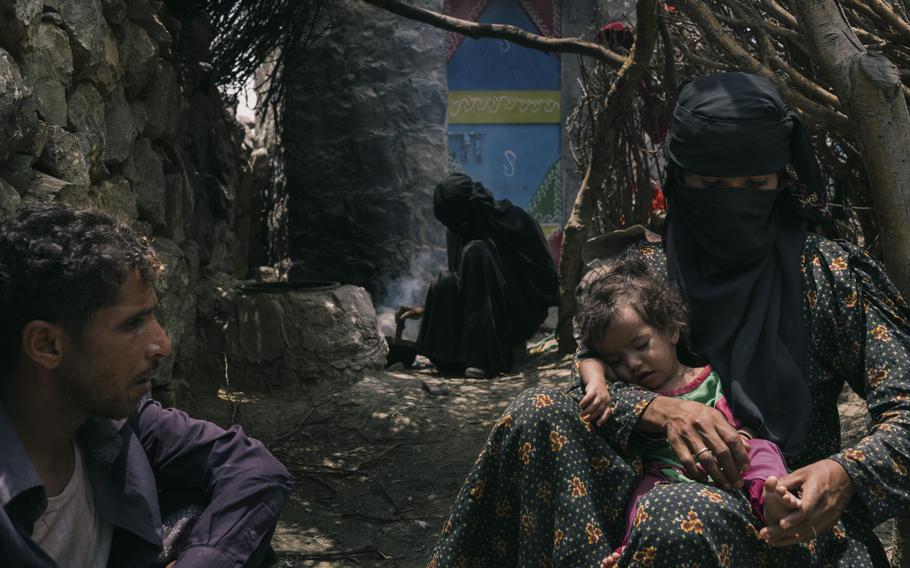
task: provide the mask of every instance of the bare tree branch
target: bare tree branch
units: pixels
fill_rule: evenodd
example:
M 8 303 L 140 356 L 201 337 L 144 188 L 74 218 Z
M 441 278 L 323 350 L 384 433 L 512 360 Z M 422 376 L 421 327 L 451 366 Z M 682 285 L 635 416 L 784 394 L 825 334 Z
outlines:
M 565 229 L 560 257 L 559 320 L 557 330 L 560 352 L 572 352 L 576 346 L 571 327 L 576 308 L 575 289 L 582 272 L 581 250 L 593 218 L 596 198 L 603 189 L 610 163 L 610 153 L 619 134 L 623 119 L 629 111 L 640 83 L 648 69 L 657 42 L 658 24 L 656 10 L 657 0 L 638 0 L 636 7 L 636 30 L 634 43 L 629 57 L 617 73 L 608 93 L 604 110 L 597 116 L 590 160 Z
M 690 0 L 679 7 L 694 21 L 705 36 L 728 53 L 743 67 L 768 79 L 780 90 L 785 99 L 798 110 L 803 112 L 808 122 L 822 123 L 834 130 L 846 133 L 850 127 L 846 116 L 811 100 L 793 89 L 779 76 L 755 58 L 732 37 L 726 33 L 710 8 L 702 0 Z
M 910 24 L 894 11 L 890 5 L 880 0 L 865 0 L 869 3 L 869 7 L 903 36 L 906 40 L 910 40 Z
M 367 3 L 404 17 L 425 23 L 441 29 L 458 33 L 473 38 L 492 38 L 503 39 L 527 47 L 549 52 L 572 53 L 588 56 L 618 69 L 627 62 L 627 58 L 599 44 L 578 38 L 551 38 L 531 33 L 512 25 L 478 23 L 460 19 L 422 8 L 416 7 L 399 0 L 361 0 Z

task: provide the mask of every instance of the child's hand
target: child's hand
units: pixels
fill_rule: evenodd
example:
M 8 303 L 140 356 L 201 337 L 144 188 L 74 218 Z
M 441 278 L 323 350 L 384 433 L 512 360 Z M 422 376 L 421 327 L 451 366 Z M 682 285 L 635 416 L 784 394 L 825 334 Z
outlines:
M 608 387 L 605 380 L 587 382 L 585 395 L 580 402 L 581 415 L 591 421 L 596 423 L 598 427 L 603 425 L 608 419 L 612 411 L 611 399 Z

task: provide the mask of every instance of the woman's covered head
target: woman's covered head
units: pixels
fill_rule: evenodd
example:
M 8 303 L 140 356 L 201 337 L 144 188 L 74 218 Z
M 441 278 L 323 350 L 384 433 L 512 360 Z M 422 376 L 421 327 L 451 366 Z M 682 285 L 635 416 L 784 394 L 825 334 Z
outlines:
M 496 210 L 496 203 L 491 192 L 478 182 L 463 174 L 452 174 L 437 185 L 434 192 L 434 214 L 438 220 L 454 233 L 466 238 L 476 238 L 482 235 L 485 216 Z
M 773 189 L 779 188 L 788 164 L 792 167 L 801 185 L 798 201 L 815 196 L 817 210 L 825 200 L 824 183 L 808 135 L 799 118 L 786 104 L 777 88 L 766 78 L 748 73 L 734 72 L 711 75 L 691 81 L 680 90 L 664 151 L 670 165 L 670 177 L 666 188 L 672 200 L 674 185 L 683 184 L 690 187 Z M 808 210 L 798 214 L 821 221 L 820 211 Z
M 673 115 L 669 136 L 665 149 L 669 161 L 685 172 L 720 177 L 762 176 L 782 170 L 790 160 L 791 134 L 798 119 L 789 109 L 774 86 L 766 78 L 746 73 L 725 73 L 700 78 L 689 83 L 681 89 Z

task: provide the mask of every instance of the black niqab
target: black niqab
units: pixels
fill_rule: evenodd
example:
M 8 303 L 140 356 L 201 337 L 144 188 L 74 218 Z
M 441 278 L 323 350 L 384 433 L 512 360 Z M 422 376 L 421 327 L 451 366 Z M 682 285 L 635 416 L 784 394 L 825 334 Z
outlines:
M 718 370 L 735 417 L 757 430 L 760 437 L 777 442 L 788 456 L 800 451 L 809 429 L 812 404 L 806 376 L 808 340 L 802 313 L 800 258 L 807 231 L 806 219 L 799 215 L 788 191 L 733 188 L 697 188 L 685 186 L 680 176 L 682 170 L 718 177 L 759 176 L 781 171 L 789 162 L 794 166 L 801 184 L 815 194 L 823 194 L 822 180 L 809 141 L 797 116 L 787 108 L 776 89 L 764 78 L 744 73 L 729 73 L 706 77 L 689 83 L 680 92 L 666 149 L 671 173 L 665 186 L 669 204 L 666 244 L 670 280 L 677 285 L 691 306 L 691 347 Z

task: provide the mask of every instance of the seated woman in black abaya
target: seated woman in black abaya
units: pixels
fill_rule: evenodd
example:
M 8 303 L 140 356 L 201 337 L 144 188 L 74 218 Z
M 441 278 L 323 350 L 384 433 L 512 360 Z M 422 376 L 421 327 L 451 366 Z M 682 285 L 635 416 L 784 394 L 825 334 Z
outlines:
M 507 200 L 495 200 L 489 190 L 465 175 L 457 174 L 448 177 L 434 189 L 434 215 L 446 228 L 448 270 L 441 272 L 429 289 L 424 308 L 405 310 L 398 319 L 423 316 L 417 343 L 418 352 L 426 356 L 443 373 L 457 373 L 476 378 L 489 378 L 513 368 L 513 350 L 522 348 L 547 316 L 548 307 L 556 304 L 558 287 L 556 270 L 539 225 L 530 215 Z

